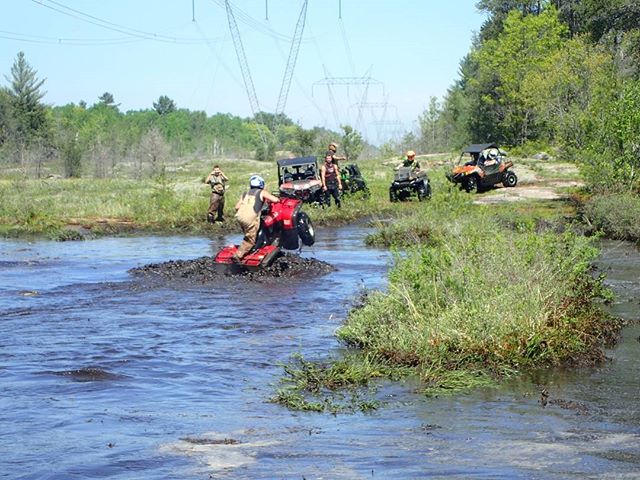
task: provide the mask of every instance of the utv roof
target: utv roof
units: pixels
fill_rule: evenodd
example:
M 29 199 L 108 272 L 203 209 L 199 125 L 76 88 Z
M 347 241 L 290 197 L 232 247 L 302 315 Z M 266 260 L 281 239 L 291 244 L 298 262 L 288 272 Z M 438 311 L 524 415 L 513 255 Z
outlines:
M 287 159 L 281 159 L 277 161 L 278 167 L 283 167 L 303 165 L 311 163 L 316 163 L 316 156 L 309 156 L 307 157 L 299 157 Z
M 491 148 L 499 148 L 496 144 L 492 143 L 488 143 L 484 144 L 474 144 L 470 145 L 463 150 L 462 153 L 469 153 L 473 154 L 476 153 L 480 153 L 486 149 Z

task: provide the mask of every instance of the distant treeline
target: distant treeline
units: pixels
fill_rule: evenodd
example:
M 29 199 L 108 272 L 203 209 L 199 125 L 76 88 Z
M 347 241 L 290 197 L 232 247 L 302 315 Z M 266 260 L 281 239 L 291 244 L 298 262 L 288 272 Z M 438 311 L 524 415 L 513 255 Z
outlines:
M 474 40 L 471 50 L 460 63 L 460 78 L 451 86 L 441 103 L 434 97 L 419 120 L 419 130 L 406 136 L 403 143 L 425 152 L 454 150 L 468 143 L 492 141 L 524 151 L 554 148 L 564 157 L 582 162 L 594 185 L 609 188 L 638 188 L 638 171 L 640 155 L 640 3 L 636 0 L 480 0 L 476 6 L 489 15 Z
M 203 112 L 178 108 L 168 96 L 161 96 L 150 109 L 121 112 L 112 93 L 106 92 L 91 106 L 83 101 L 62 106 L 49 106 L 42 103 L 44 79 L 40 79 L 21 51 L 15 59 L 10 75 L 5 75 L 10 85 L 0 88 L 0 163 L 20 170 L 22 174 L 31 177 L 42 177 L 44 166 L 50 172 L 57 169 L 59 174 L 69 177 L 89 176 L 106 177 L 121 175 L 140 177 L 159 174 L 168 160 L 199 158 L 254 158 L 260 160 L 274 160 L 277 151 L 286 151 L 298 155 L 322 155 L 330 141 L 342 142 L 344 149 L 350 149 L 351 159 L 356 159 L 366 144 L 360 135 L 347 125 L 342 126 L 342 134 L 319 127 L 306 130 L 283 114 L 277 115 L 261 111 L 252 118 L 243 118 L 229 114 L 219 113 L 210 116 Z

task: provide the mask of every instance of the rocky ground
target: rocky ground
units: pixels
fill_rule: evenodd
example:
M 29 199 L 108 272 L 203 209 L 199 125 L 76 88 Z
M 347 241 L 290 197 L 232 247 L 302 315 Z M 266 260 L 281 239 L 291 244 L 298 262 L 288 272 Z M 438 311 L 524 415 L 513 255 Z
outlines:
M 583 185 L 578 169 L 574 164 L 552 161 L 527 159 L 527 160 L 515 160 L 513 170 L 518 177 L 518 185 L 513 188 L 506 188 L 499 184 L 492 189 L 477 196 L 473 203 L 482 204 L 490 204 L 506 202 L 515 202 L 523 200 L 560 200 L 568 197 L 570 188 L 578 187 Z

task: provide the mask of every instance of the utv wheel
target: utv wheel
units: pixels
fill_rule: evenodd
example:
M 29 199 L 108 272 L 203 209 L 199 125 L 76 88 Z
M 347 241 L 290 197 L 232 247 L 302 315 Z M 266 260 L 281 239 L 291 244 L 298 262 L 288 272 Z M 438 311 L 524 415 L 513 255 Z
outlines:
M 304 212 L 298 212 L 297 224 L 298 236 L 299 236 L 303 244 L 307 246 L 312 246 L 315 242 L 315 232 L 311 220 L 308 215 Z
M 398 197 L 396 193 L 392 191 L 389 192 L 389 196 L 390 202 L 392 202 L 393 203 L 398 201 Z
M 511 171 L 507 171 L 504 175 L 502 183 L 504 187 L 515 187 L 517 184 L 517 177 L 515 173 Z
M 466 177 L 463 184 L 463 187 L 467 193 L 469 193 L 474 192 L 478 190 L 478 184 L 477 179 L 475 176 L 471 175 L 471 176 Z

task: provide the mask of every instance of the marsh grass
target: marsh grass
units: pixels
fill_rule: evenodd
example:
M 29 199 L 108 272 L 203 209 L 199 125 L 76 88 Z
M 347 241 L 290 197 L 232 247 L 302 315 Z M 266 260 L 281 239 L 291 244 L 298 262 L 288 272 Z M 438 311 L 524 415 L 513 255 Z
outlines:
M 233 219 L 233 207 L 242 192 L 246 190 L 250 174 L 260 174 L 265 178 L 267 190 L 277 191 L 277 171 L 275 163 L 246 160 L 222 160 L 213 162 L 193 162 L 188 164 L 170 165 L 159 175 L 151 179 L 137 180 L 126 178 L 91 178 L 69 179 L 55 178 L 34 180 L 16 176 L 0 179 L 0 235 L 39 235 L 53 238 L 69 236 L 66 232 L 69 226 L 81 226 L 96 235 L 137 232 L 160 232 L 177 231 L 187 233 L 232 232 L 239 231 Z M 427 209 L 430 202 L 406 202 L 391 204 L 388 200 L 388 189 L 393 176 L 393 168 L 376 160 L 358 162 L 372 194 L 366 198 L 360 193 L 343 196 L 343 208 L 304 206 L 315 225 L 341 225 L 365 218 L 375 220 L 408 215 L 416 209 Z M 215 162 L 219 164 L 230 180 L 226 195 L 225 216 L 230 220 L 223 227 L 206 224 L 206 214 L 211 189 L 203 182 Z M 445 195 L 441 188 L 445 183 L 443 172 L 433 171 L 430 175 L 434 184 L 434 198 Z
M 595 196 L 587 200 L 582 209 L 583 217 L 588 225 L 591 232 L 603 232 L 607 237 L 616 239 L 640 242 L 640 196 L 635 193 L 619 193 L 617 194 Z
M 614 337 L 621 324 L 603 312 L 602 303 L 612 298 L 599 277 L 594 277 L 590 266 L 598 253 L 593 240 L 573 233 L 569 230 L 539 229 L 540 219 L 553 217 L 546 207 L 529 209 L 515 229 L 490 207 L 474 206 L 454 197 L 452 201 L 431 204 L 432 209 L 417 209 L 413 215 L 382 227 L 383 233 L 373 234 L 371 243 L 391 245 L 397 252 L 386 292 L 371 292 L 363 305 L 352 310 L 337 333 L 338 340 L 353 350 L 338 361 L 351 363 L 352 367 L 341 366 L 340 371 L 362 370 L 361 375 L 351 374 L 362 389 L 376 379 L 410 375 L 420 377 L 425 394 L 430 395 L 461 391 L 476 387 L 495 384 L 505 378 L 532 369 L 570 364 L 593 364 L 603 361 L 603 345 Z M 286 370 L 281 391 L 298 392 L 306 401 L 320 405 L 328 400 L 313 400 L 332 396 L 334 368 L 339 362 Z M 314 389 L 299 378 L 318 368 L 323 375 L 315 375 Z

